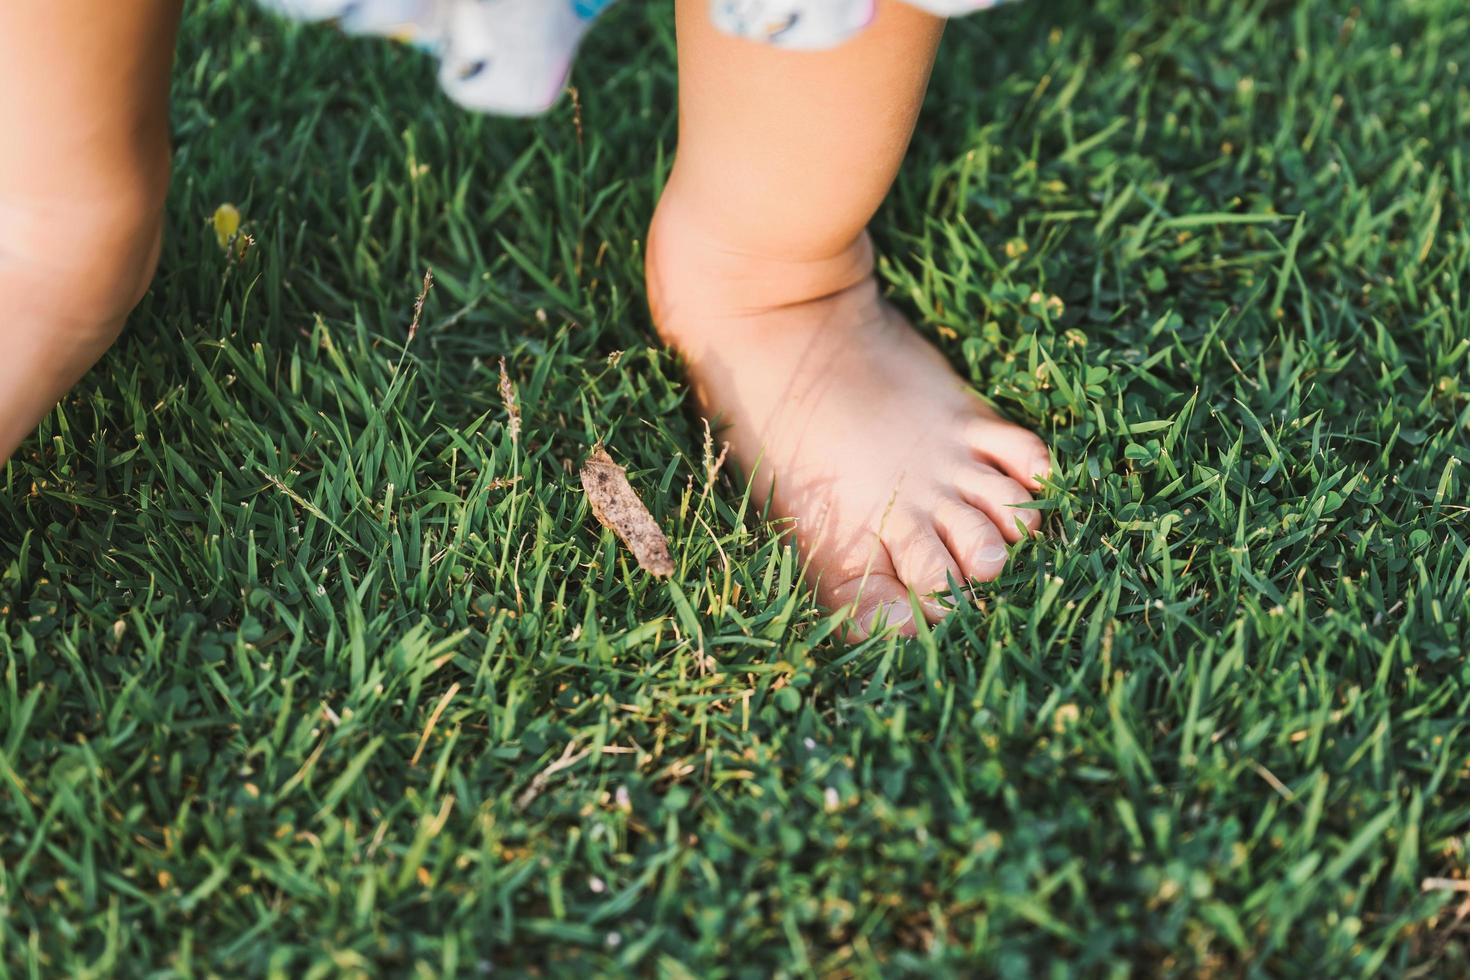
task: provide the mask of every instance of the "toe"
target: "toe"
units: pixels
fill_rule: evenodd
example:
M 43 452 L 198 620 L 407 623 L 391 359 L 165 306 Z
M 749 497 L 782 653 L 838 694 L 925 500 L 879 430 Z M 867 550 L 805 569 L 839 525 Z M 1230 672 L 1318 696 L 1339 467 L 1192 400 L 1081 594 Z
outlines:
M 851 611 L 846 634 L 849 641 L 855 642 L 886 630 L 896 630 L 900 635 L 913 636 L 916 632 L 908 590 L 894 575 L 884 572 L 873 572 L 839 584 L 828 591 L 828 604 L 834 608 L 848 607 Z
M 956 559 L 967 580 L 988 581 L 997 578 L 1004 566 L 1007 555 L 1005 540 L 997 527 L 985 513 L 959 501 L 936 512 L 936 524 L 949 552 Z
M 1032 490 L 1040 489 L 1040 481 L 1051 474 L 1051 456 L 1045 444 L 1035 433 L 1005 421 L 991 412 L 977 418 L 969 427 L 966 439 L 979 457 L 1011 477 L 1023 486 Z
M 1037 510 L 1016 506 L 1032 502 L 1032 495 L 1015 480 L 984 464 L 977 464 L 963 470 L 956 479 L 957 487 L 961 495 L 969 504 L 983 512 L 1006 539 L 1012 543 L 1040 530 L 1041 516 Z
M 939 621 L 960 602 L 969 603 L 968 596 L 954 596 L 954 589 L 964 587 L 966 575 L 929 520 L 915 520 L 899 526 L 882 537 L 898 579 L 918 596 L 921 607 L 930 623 Z

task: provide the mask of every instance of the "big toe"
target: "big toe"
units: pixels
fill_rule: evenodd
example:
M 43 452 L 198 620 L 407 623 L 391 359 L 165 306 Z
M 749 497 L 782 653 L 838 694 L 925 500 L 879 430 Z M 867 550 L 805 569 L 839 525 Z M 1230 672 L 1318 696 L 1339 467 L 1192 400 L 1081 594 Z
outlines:
M 870 572 L 839 584 L 828 591 L 828 604 L 833 607 L 850 609 L 846 634 L 849 641 L 856 641 L 892 629 L 901 635 L 914 636 L 916 632 L 909 592 L 902 582 L 891 572 Z

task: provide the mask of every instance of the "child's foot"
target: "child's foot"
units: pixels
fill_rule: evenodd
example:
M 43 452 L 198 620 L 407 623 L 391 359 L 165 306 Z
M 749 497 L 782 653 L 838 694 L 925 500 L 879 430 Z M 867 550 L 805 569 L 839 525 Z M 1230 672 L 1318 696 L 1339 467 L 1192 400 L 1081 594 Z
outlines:
M 1020 508 L 1050 468 L 1048 452 L 1039 437 L 998 417 L 878 292 L 866 238 L 843 256 L 819 262 L 794 262 L 731 254 L 689 222 L 667 195 L 655 216 L 647 256 L 650 299 L 659 333 L 685 357 L 700 409 L 717 425 L 761 501 L 771 491 L 774 516 L 789 517 L 822 602 L 834 607 L 854 604 L 855 632 L 860 636 L 885 623 L 912 634 L 909 590 L 917 594 L 927 619 L 938 620 L 955 601 L 949 583 L 993 579 L 1003 568 L 1009 543 L 1039 528 L 1039 512 Z

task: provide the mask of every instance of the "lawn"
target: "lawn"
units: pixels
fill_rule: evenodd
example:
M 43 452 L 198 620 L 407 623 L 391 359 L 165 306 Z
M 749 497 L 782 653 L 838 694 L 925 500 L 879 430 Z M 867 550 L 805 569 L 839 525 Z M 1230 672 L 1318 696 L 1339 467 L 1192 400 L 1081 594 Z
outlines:
M 675 145 L 672 20 L 665 0 L 615 7 L 578 64 L 578 97 L 533 123 L 470 116 L 437 94 L 428 61 L 399 47 L 283 24 L 237 1 L 192 4 L 175 77 L 176 178 L 163 269 L 123 341 L 0 473 L 0 975 L 470 974 L 1174 976 L 1445 976 L 1470 974 L 1470 179 L 1470 19 L 1459 0 L 1033 0 L 953 25 L 904 175 L 876 224 L 885 286 L 985 394 L 1053 442 L 1062 466 L 1044 500 L 1047 536 L 1023 547 L 977 605 L 916 639 L 842 644 L 801 583 L 799 563 L 726 471 L 716 474 L 674 360 L 651 339 L 641 282 L 642 233 Z M 655 581 L 593 519 L 575 470 L 599 441 L 623 466 L 671 538 L 676 573 Z M 233 202 L 251 242 L 220 246 L 210 216 Z M 415 303 L 428 268 L 435 280 L 411 339 Z M 503 356 L 520 431 L 499 391 Z

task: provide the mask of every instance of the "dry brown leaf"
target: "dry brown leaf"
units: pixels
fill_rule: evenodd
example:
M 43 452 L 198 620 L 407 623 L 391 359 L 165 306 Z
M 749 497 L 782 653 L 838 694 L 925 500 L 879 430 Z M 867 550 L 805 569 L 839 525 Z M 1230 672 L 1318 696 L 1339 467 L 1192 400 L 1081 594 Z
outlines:
M 602 525 L 612 530 L 636 558 L 641 568 L 658 578 L 672 575 L 674 568 L 667 538 L 628 481 L 625 469 L 616 464 L 601 445 L 594 447 L 581 469 L 580 478 L 594 514 Z

